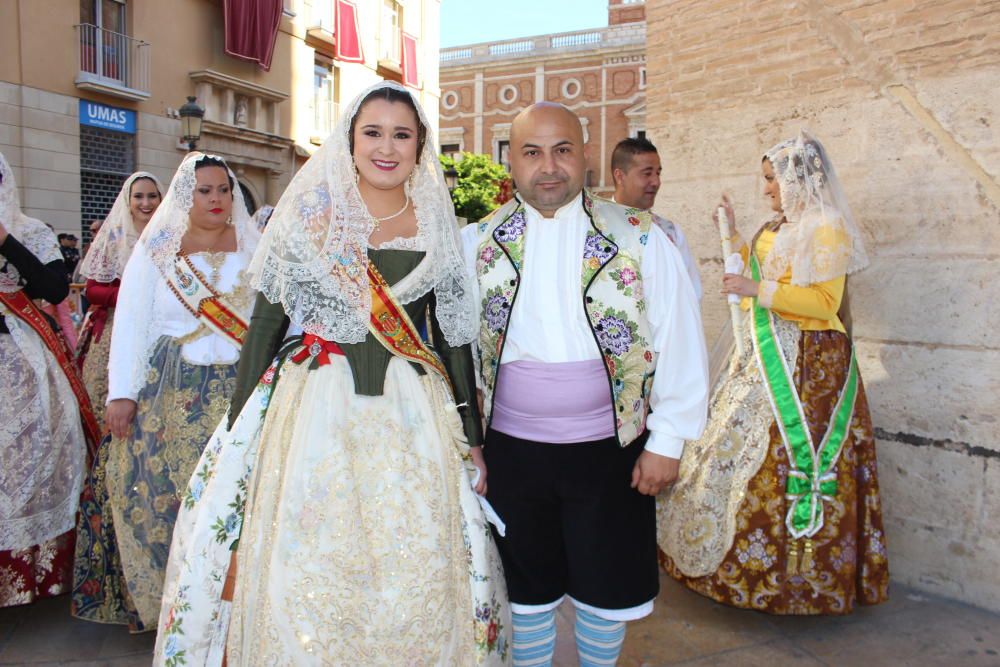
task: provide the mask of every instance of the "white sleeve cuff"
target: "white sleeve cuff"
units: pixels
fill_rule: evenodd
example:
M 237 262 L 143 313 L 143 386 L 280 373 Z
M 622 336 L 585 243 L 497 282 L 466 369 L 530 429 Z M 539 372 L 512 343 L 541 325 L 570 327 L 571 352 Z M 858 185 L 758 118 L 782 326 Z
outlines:
M 770 280 L 763 280 L 759 283 L 758 294 L 758 302 L 760 306 L 767 309 L 771 309 L 775 293 L 779 285 L 778 282 Z
M 671 436 L 655 431 L 650 431 L 650 435 L 645 446 L 645 450 L 652 453 L 676 459 L 680 459 L 684 449 L 685 441 L 681 438 Z

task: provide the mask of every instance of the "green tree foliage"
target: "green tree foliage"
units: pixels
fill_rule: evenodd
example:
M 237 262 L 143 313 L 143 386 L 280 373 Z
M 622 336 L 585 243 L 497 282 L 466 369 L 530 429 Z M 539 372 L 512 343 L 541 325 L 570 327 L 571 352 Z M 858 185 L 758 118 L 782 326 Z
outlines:
M 499 206 L 510 197 L 510 179 L 505 169 L 494 162 L 489 155 L 464 152 L 459 160 L 442 154 L 439 158 L 444 171 L 453 168 L 458 173 L 457 183 L 451 193 L 457 216 L 464 217 L 470 222 L 477 222 Z

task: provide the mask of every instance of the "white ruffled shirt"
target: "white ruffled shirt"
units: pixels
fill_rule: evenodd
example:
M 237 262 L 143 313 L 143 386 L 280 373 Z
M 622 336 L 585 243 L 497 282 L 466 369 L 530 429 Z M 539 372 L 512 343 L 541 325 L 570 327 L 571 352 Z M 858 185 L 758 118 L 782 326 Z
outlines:
M 138 271 L 157 271 L 145 252 L 134 252 L 128 264 L 119 293 L 110 348 L 108 401 L 123 398 L 135 400 L 141 387 L 134 386 L 135 367 L 150 363 L 144 356 L 149 343 L 132 334 L 129 323 L 151 316 L 156 318 L 153 330 L 156 336 L 182 337 L 195 331 L 200 321 L 184 307 L 170 289 L 165 279 L 158 280 L 153 301 L 155 308 L 150 304 L 145 312 L 136 312 L 132 306 L 137 300 L 129 288 L 137 283 L 128 281 L 129 274 Z M 233 342 L 215 332 L 185 344 L 181 348 L 183 359 L 194 365 L 231 364 L 238 362 L 240 352 Z M 218 272 L 219 278 L 216 288 L 225 294 L 236 287 L 237 280 L 247 264 L 245 256 L 237 252 L 229 252 Z M 199 253 L 189 256 L 195 267 L 206 277 L 212 276 L 213 270 L 205 256 Z
M 650 399 L 651 412 L 646 423 L 650 433 L 645 450 L 679 459 L 686 441 L 700 437 L 706 423 L 708 396 L 707 354 L 702 329 L 699 303 L 678 250 L 659 227 L 651 227 L 640 268 L 642 275 L 653 349 L 659 353 Z M 557 211 L 553 218 L 546 218 L 526 203 L 525 255 L 520 286 L 507 333 L 501 364 L 519 361 L 554 363 L 594 360 L 602 358 L 583 310 L 581 298 L 581 262 L 590 221 L 579 197 Z M 466 262 L 474 274 L 479 243 L 475 224 L 463 230 Z

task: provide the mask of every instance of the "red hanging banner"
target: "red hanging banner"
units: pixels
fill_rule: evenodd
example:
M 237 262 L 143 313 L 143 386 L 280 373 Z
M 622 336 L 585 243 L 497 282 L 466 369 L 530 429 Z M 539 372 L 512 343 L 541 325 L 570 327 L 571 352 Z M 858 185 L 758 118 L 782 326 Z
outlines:
M 226 54 L 242 59 L 257 62 L 265 71 L 270 69 L 276 38 L 283 9 L 281 0 L 223 0 Z
M 346 62 L 364 62 L 364 58 L 360 35 L 357 6 L 350 0 L 337 0 L 335 19 L 336 45 L 335 57 L 339 60 Z
M 402 58 L 403 82 L 407 85 L 416 88 L 420 88 L 420 82 L 418 70 L 417 47 L 417 38 L 404 32 L 402 35 Z

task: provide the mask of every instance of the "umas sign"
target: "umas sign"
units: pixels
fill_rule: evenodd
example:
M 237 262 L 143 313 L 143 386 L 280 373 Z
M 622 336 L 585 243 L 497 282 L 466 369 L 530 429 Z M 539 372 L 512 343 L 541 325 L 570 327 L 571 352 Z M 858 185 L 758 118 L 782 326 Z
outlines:
M 136 112 L 118 108 L 87 100 L 80 99 L 79 104 L 79 118 L 82 125 L 132 134 L 136 134 Z

